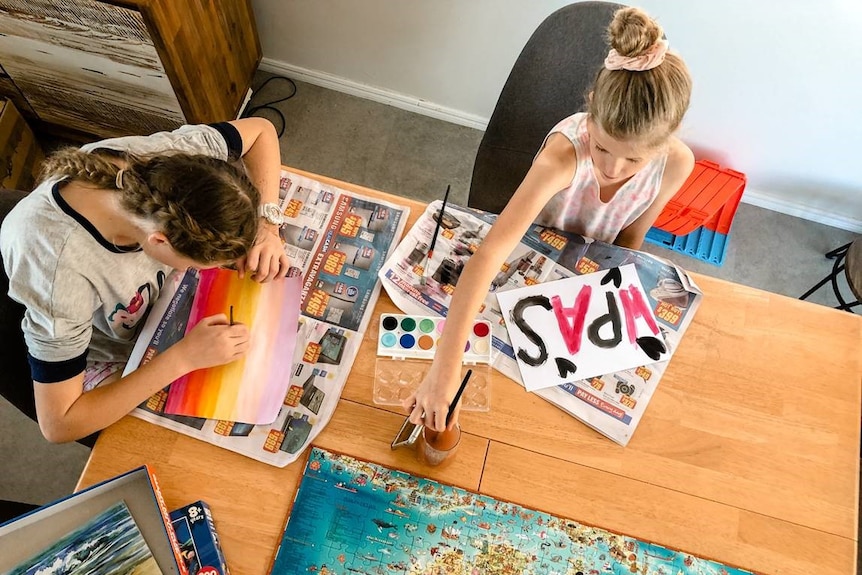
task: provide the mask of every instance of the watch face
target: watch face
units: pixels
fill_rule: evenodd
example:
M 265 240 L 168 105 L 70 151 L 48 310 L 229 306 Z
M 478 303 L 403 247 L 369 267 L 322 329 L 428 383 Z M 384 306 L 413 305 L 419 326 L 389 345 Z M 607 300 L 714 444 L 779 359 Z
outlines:
M 262 205 L 262 216 L 270 223 L 276 225 L 281 225 L 284 219 L 282 214 L 278 205 L 274 203 L 266 203 Z

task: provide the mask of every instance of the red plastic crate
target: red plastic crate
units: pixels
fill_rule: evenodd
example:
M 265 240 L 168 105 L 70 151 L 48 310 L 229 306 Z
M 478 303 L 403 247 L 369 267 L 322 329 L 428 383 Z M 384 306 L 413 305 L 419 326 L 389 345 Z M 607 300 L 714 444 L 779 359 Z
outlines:
M 717 163 L 706 160 L 700 160 L 695 163 L 693 171 L 677 193 L 668 203 L 657 218 L 654 227 L 678 236 L 689 234 L 700 226 L 726 234 L 730 227 L 746 183 L 746 176 L 738 171 L 720 167 Z
M 745 175 L 739 174 L 742 178 L 742 183 L 737 192 L 734 193 L 713 217 L 708 220 L 704 225 L 708 229 L 724 234 L 728 234 L 734 217 L 744 191 L 745 183 Z

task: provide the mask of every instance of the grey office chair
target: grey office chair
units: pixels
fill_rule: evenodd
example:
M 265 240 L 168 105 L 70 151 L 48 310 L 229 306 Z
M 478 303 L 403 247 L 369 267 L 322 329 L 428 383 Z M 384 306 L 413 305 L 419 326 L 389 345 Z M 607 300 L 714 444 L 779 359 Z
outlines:
M 587 1 L 572 4 L 559 9 L 547 17 L 534 32 L 519 55 L 501 92 L 476 156 L 468 199 L 469 206 L 496 213 L 500 213 L 526 174 L 545 136 L 556 123 L 568 116 L 584 109 L 586 95 L 609 50 L 605 34 L 615 11 L 625 5 L 609 2 Z
M 3 343 L 0 347 L 0 365 L 2 369 L 0 376 L 0 395 L 32 420 L 36 421 L 36 412 L 33 386 L 29 364 L 27 358 L 27 350 L 20 324 L 24 314 L 24 307 L 8 297 L 9 281 L 0 256 L 0 339 Z M 10 211 L 27 193 L 14 190 L 0 189 L 0 225 Z M 78 441 L 90 448 L 95 443 L 96 434 Z
M 8 297 L 9 281 L 0 256 L 0 343 L 0 365 L 2 369 L 0 376 L 0 395 L 20 411 L 34 421 L 37 420 L 32 378 L 27 356 L 27 350 L 20 324 L 24 314 L 24 307 Z M 37 505 L 0 499 L 0 524 L 36 509 Z M 27 193 L 15 190 L 0 189 L 0 226 L 8 213 Z M 97 439 L 97 433 L 77 441 L 85 446 L 92 447 Z
M 35 420 L 35 408 L 30 370 L 26 357 L 26 350 L 20 326 L 24 310 L 23 306 L 8 298 L 8 279 L 0 261 L 0 336 L 0 363 L 4 372 L 0 375 L 0 394 L 19 410 Z M 0 524 L 37 508 L 33 505 L 14 501 L 0 500 Z M 26 193 L 9 190 L 0 190 L 0 225 L 6 215 Z
M 0 347 L 0 363 L 3 367 L 3 371 L 0 375 L 0 395 L 30 418 L 36 420 L 36 414 L 30 369 L 27 359 L 27 351 L 21 330 L 21 323 L 24 313 L 24 307 L 8 297 L 9 281 L 0 257 L 0 339 L 3 343 Z M 8 213 L 27 193 L 14 190 L 1 189 L 0 194 L 0 226 Z

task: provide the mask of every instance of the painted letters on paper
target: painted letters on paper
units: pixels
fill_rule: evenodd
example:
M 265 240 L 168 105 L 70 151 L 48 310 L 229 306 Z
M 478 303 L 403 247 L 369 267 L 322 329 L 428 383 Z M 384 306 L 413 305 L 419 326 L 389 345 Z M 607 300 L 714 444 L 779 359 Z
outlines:
M 498 293 L 498 301 L 504 316 L 525 387 L 531 391 L 652 363 L 666 357 L 666 346 L 633 264 L 628 264 L 617 268 Z

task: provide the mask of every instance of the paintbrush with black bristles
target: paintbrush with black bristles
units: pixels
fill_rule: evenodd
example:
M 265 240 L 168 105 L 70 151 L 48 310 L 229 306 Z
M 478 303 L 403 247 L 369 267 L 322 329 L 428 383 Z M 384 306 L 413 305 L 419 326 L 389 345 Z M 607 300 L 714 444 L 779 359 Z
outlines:
M 424 286 L 426 282 L 426 273 L 433 257 L 433 253 L 442 223 L 450 191 L 451 186 L 447 185 L 441 208 L 433 234 L 429 245 L 429 249 L 426 255 L 425 262 L 420 279 L 420 285 Z

